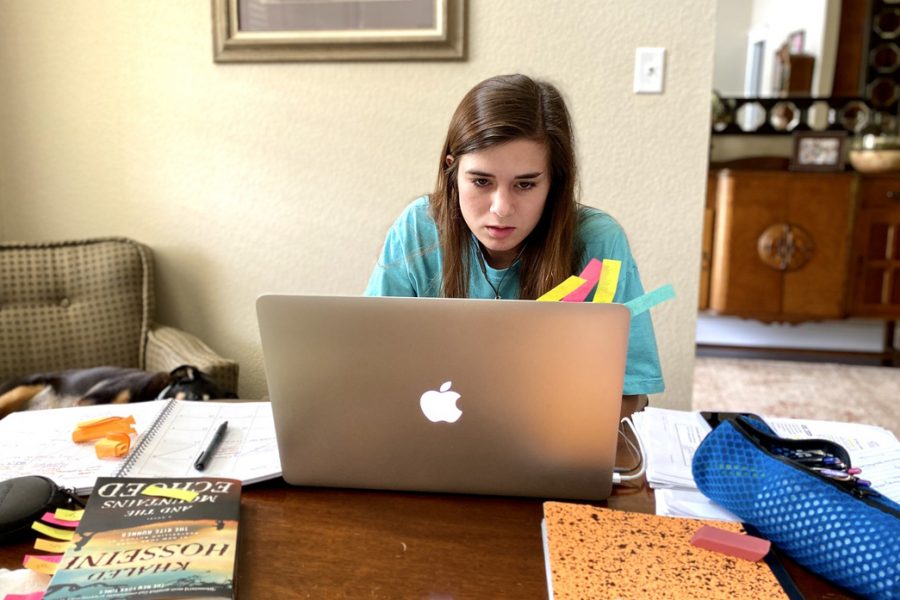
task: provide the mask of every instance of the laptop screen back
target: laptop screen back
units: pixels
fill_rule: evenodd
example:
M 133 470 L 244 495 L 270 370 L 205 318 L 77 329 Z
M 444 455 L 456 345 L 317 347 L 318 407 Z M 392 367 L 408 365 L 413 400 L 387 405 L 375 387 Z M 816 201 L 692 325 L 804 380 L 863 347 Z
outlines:
M 535 301 L 263 295 L 256 301 L 265 366 L 284 476 L 290 484 L 306 485 L 603 500 L 610 493 L 630 319 L 629 309 L 619 305 L 584 303 L 543 303 Z

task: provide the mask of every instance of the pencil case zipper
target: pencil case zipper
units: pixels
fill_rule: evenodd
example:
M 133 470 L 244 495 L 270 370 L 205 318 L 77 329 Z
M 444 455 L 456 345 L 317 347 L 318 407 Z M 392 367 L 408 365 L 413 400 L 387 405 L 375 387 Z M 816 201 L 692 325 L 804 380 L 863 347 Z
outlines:
M 874 490 L 868 490 L 842 483 L 803 466 L 784 456 L 770 451 L 757 437 L 763 438 L 773 446 L 780 445 L 795 445 L 783 442 L 809 442 L 813 440 L 793 440 L 772 436 L 756 429 L 753 425 L 739 418 L 732 421 L 735 429 L 752 445 L 765 454 L 797 471 L 811 476 L 868 505 L 896 518 L 900 518 L 900 511 L 888 506 L 872 497 L 875 493 L 879 499 L 885 496 Z M 837 446 L 845 456 L 847 466 L 851 467 L 850 458 L 842 447 L 826 440 L 815 440 L 825 443 L 830 446 Z M 753 433 L 746 430 L 747 427 L 753 429 Z

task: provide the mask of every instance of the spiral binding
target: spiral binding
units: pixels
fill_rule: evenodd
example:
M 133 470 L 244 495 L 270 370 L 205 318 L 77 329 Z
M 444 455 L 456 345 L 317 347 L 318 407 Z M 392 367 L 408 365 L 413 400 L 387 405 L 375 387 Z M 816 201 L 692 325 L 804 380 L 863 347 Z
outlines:
M 155 436 L 161 428 L 164 422 L 171 413 L 175 406 L 176 398 L 168 399 L 167 404 L 160 413 L 135 448 L 130 454 L 122 466 L 116 474 L 117 477 L 123 477 L 127 476 L 145 450 L 149 443 Z

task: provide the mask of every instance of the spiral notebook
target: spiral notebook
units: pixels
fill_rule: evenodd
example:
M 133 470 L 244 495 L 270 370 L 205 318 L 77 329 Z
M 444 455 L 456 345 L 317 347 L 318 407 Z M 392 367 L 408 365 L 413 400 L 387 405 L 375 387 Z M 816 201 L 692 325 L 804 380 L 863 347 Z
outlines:
M 245 484 L 281 476 L 281 468 L 271 407 L 269 402 L 204 402 L 170 400 L 127 404 L 87 406 L 12 413 L 0 421 L 0 481 L 17 476 L 44 475 L 63 487 L 74 488 L 80 494 L 90 494 L 97 476 L 158 477 L 191 477 L 201 475 L 194 468 L 194 462 L 222 421 L 229 421 L 225 436 L 202 475 L 213 477 L 223 476 L 239 479 Z M 92 443 L 73 443 L 71 436 L 76 424 L 82 421 L 111 416 L 134 416 L 137 434 L 126 460 L 97 459 Z

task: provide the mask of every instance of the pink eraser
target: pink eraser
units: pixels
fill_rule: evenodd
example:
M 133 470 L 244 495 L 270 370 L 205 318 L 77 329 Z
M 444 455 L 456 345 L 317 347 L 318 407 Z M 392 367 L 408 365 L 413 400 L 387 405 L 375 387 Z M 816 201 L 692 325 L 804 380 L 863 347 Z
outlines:
M 754 562 L 760 560 L 769 552 L 771 544 L 769 541 L 753 536 L 724 530 L 710 526 L 702 526 L 694 535 L 690 543 L 701 548 L 719 552 Z

